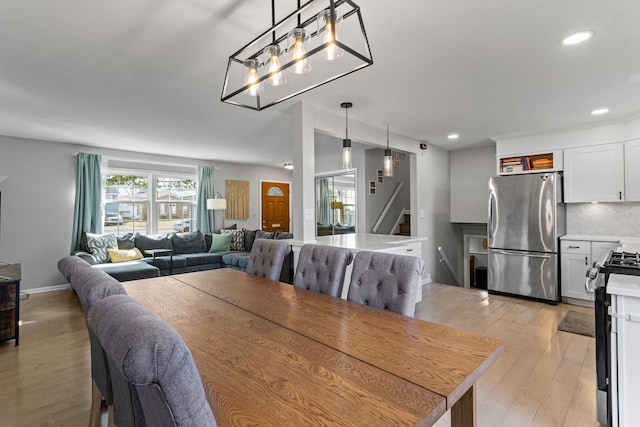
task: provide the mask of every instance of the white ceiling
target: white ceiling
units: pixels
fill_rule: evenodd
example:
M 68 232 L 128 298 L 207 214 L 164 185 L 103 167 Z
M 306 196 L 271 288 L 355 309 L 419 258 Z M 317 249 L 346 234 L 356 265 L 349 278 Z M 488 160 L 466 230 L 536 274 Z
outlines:
M 382 127 L 388 123 L 394 132 L 452 150 L 485 144 L 492 137 L 621 119 L 640 112 L 640 0 L 518 0 L 468 1 L 450 0 L 359 1 L 374 60 L 374 65 L 258 113 L 219 102 L 227 57 L 270 26 L 270 0 L 0 0 L 0 134 L 194 158 L 278 165 L 291 160 L 291 139 L 289 107 L 300 99 L 342 116 L 341 101 L 353 101 L 350 118 Z M 559 40 L 574 31 L 592 29 L 596 36 L 583 45 L 563 47 Z M 278 14 L 295 10 L 294 0 L 276 0 Z M 606 105 L 612 111 L 604 117 L 591 117 L 590 110 Z M 445 136 L 452 131 L 462 136 L 452 143 Z

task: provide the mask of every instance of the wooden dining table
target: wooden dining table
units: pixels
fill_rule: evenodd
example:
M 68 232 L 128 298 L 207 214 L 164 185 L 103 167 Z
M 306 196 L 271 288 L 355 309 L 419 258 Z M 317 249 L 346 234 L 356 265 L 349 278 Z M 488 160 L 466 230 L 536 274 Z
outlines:
M 502 344 L 494 339 L 328 296 L 231 269 L 218 269 L 206 271 L 124 282 L 127 293 L 168 323 L 182 336 L 191 352 L 202 379 L 208 399 L 219 426 L 431 426 L 450 408 L 452 426 L 476 426 L 475 382 L 502 352 Z

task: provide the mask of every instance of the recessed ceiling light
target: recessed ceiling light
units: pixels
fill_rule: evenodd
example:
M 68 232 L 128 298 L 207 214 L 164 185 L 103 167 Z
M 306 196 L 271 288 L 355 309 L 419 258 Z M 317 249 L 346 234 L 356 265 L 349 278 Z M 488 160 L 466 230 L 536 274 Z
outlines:
M 591 111 L 592 116 L 593 115 L 600 115 L 605 114 L 609 112 L 609 109 L 607 108 L 601 108 Z
M 284 163 L 284 168 L 289 170 L 293 170 L 294 168 L 294 167 L 293 163 Z
M 452 140 L 457 139 L 459 138 L 459 134 L 454 133 L 447 135 L 448 139 Z
M 591 38 L 594 34 L 594 32 L 590 30 L 585 31 L 581 31 L 570 35 L 566 37 L 562 40 L 562 44 L 567 45 L 573 45 L 581 43 Z

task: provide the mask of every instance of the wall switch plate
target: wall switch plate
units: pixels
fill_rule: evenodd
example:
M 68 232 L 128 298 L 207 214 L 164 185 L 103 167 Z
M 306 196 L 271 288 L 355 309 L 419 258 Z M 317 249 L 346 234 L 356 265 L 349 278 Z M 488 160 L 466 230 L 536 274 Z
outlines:
M 420 210 L 419 213 L 419 218 L 425 218 L 425 212 L 424 210 Z
M 305 220 L 313 220 L 314 218 L 314 214 L 313 209 L 305 209 Z

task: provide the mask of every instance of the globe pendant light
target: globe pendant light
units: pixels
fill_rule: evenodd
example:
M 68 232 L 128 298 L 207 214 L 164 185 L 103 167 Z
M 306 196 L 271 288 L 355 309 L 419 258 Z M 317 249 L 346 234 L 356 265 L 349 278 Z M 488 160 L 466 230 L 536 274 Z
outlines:
M 393 161 L 392 152 L 389 146 L 389 127 L 387 124 L 387 147 L 384 152 L 384 156 L 383 167 L 385 177 L 393 177 Z
M 345 139 L 343 139 L 343 169 L 352 169 L 351 145 L 351 141 L 348 136 L 348 109 L 354 105 L 350 102 L 345 102 L 341 104 L 341 107 L 345 109 L 346 119 L 346 126 Z

